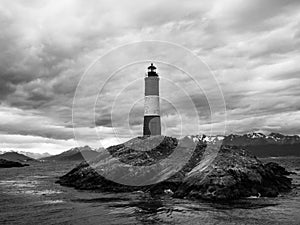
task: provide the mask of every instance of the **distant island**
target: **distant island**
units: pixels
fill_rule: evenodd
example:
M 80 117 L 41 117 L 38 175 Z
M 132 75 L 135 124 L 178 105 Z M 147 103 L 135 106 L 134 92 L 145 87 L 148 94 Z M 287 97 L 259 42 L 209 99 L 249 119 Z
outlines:
M 21 154 L 17 152 L 9 151 L 11 152 L 6 152 L 2 154 L 0 154 L 0 159 L 9 160 L 9 161 L 22 162 L 34 162 L 38 161 L 34 159 L 23 154 Z
M 19 167 L 30 166 L 27 164 L 23 164 L 18 162 L 12 161 L 7 160 L 3 159 L 0 158 L 0 168 L 6 168 Z
M 37 160 L 16 152 L 6 152 L 2 154 L 0 154 L 0 168 L 5 168 L 20 167 L 29 166 L 28 162 L 29 163 L 33 162 L 37 162 Z

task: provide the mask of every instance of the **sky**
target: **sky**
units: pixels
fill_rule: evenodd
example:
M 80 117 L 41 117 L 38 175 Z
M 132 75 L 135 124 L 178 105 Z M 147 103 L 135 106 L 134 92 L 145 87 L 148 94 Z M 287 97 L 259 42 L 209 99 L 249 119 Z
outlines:
M 0 8 L 0 150 L 17 150 L 55 154 L 76 146 L 86 144 L 94 147 L 109 146 L 142 134 L 143 112 L 144 77 L 150 59 L 154 61 L 160 76 L 161 114 L 163 134 L 173 136 L 202 133 L 209 134 L 221 134 L 259 132 L 267 133 L 276 132 L 287 134 L 300 134 L 300 0 L 228 0 L 210 1 L 188 0 L 155 0 L 149 1 L 127 0 L 62 0 L 58 1 L 50 0 L 1 0 Z M 156 49 L 157 59 L 161 57 L 172 64 L 156 61 L 153 48 L 147 44 L 150 39 L 165 44 Z M 185 71 L 180 70 L 179 65 L 188 68 L 200 85 Z M 98 58 L 114 50 L 114 57 L 104 59 Z M 108 72 L 114 68 L 118 69 L 108 81 Z M 199 64 L 192 63 L 191 56 L 199 57 Z M 179 46 L 177 50 L 168 49 L 169 45 Z M 93 102 L 95 107 L 93 111 L 87 106 Z M 126 52 L 124 45 L 129 47 L 130 51 Z M 142 43 L 137 49 L 135 43 Z M 149 60 L 145 61 L 145 54 Z

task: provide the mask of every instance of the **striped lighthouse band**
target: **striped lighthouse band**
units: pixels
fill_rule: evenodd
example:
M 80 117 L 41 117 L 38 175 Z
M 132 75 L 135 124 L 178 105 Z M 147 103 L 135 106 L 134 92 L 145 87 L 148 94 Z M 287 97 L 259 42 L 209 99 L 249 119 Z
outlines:
M 151 77 L 147 76 L 149 77 L 145 77 L 145 96 L 153 95 L 157 95 L 158 97 L 159 93 L 159 77 Z
M 159 116 L 160 114 L 159 96 L 155 95 L 147 95 L 149 96 L 145 96 L 144 107 L 144 115 L 147 116 Z

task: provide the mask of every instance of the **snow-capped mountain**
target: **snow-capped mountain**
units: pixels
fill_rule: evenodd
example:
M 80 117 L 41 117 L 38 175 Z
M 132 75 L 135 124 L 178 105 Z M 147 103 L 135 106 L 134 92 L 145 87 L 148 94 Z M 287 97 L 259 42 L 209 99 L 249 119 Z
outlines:
M 261 133 L 248 133 L 243 135 L 235 134 L 231 134 L 227 136 L 218 135 L 214 136 L 207 136 L 203 134 L 201 135 L 190 135 L 186 136 L 182 139 L 186 138 L 196 143 L 200 141 L 208 143 L 216 143 L 214 142 L 219 141 L 223 140 L 223 144 L 226 145 L 247 146 L 250 145 L 275 144 L 299 144 L 300 142 L 300 137 L 297 135 L 290 136 L 277 133 L 270 133 L 269 135 L 265 135 Z
M 195 135 L 189 135 L 181 139 L 184 140 L 189 140 L 195 143 L 201 142 L 209 144 L 213 144 L 217 142 L 222 140 L 222 145 L 240 146 L 243 147 L 255 155 L 259 157 L 282 156 L 300 156 L 300 137 L 297 135 L 285 135 L 277 133 L 271 133 L 267 135 L 260 133 L 249 133 L 241 135 L 235 134 L 231 134 L 227 136 L 223 136 L 217 135 L 218 136 Z
M 220 141 L 224 139 L 225 137 L 226 136 L 218 135 L 214 136 L 198 135 L 189 135 L 184 137 L 180 140 L 186 140 L 184 139 L 192 141 L 195 143 L 198 143 L 199 141 L 205 143 L 216 143 L 216 141 Z
M 268 135 L 265 135 L 261 133 L 246 133 L 248 134 L 241 135 L 231 134 L 225 137 L 224 142 L 224 144 L 229 145 L 245 146 L 254 145 L 259 145 L 278 144 L 300 144 L 300 137 L 297 135 L 290 136 L 277 133 L 272 133 Z

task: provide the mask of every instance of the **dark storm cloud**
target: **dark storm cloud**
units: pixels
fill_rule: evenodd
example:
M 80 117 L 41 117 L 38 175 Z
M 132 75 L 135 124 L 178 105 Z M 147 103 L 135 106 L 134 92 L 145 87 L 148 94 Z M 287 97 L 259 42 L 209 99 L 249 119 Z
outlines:
M 6 98 L 8 94 L 13 93 L 15 91 L 15 87 L 10 83 L 8 82 L 4 79 L 0 77 L 0 100 L 4 99 Z
M 48 117 L 40 116 L 38 111 L 32 110 L 23 110 L 6 106 L 0 105 L 0 114 L 1 122 L 0 120 L 1 133 L 10 134 L 18 134 L 23 135 L 38 136 L 52 139 L 67 140 L 73 138 L 73 129 L 65 127 Z
M 105 118 L 103 117 L 97 119 L 95 123 L 96 127 L 97 126 L 112 127 L 111 115 L 107 115 Z

